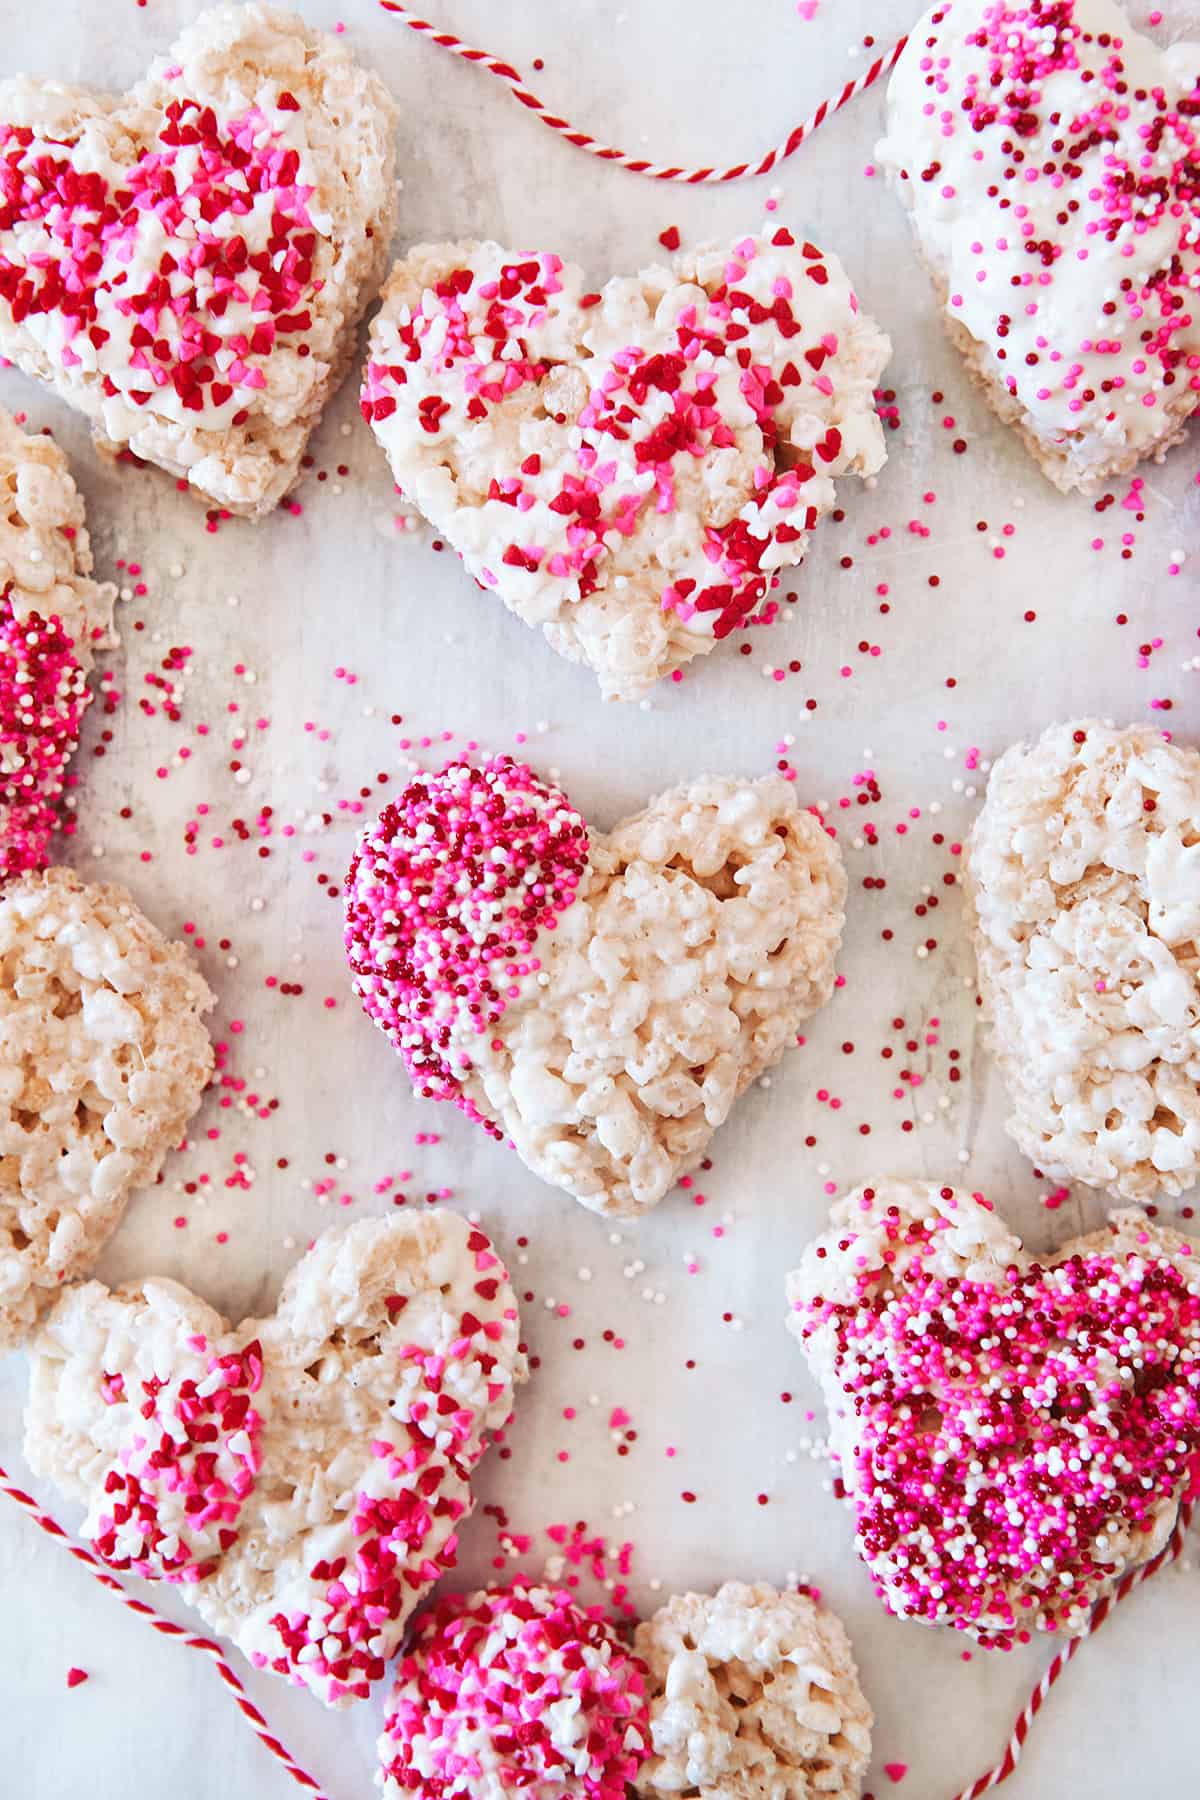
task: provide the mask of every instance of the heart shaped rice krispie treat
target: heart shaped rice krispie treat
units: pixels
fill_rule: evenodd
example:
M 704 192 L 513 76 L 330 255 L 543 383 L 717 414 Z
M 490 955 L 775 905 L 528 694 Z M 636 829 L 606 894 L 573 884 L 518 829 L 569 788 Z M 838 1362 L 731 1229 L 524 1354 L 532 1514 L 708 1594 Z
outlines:
M 588 293 L 582 270 L 550 253 L 512 252 L 489 242 L 418 246 L 392 271 L 372 333 L 361 405 L 405 495 L 460 554 L 470 573 L 563 655 L 593 668 L 607 697 L 636 698 L 663 675 L 708 652 L 759 607 L 783 571 L 802 562 L 816 520 L 835 505 L 835 476 L 874 474 L 886 459 L 872 396 L 891 344 L 859 306 L 840 262 L 781 228 L 770 241 L 750 237 L 728 248 L 707 248 Z
M 417 1794 L 421 1800 L 509 1800 L 517 1792 L 527 1800 L 624 1800 L 649 1747 L 645 1669 L 616 1636 L 600 1608 L 583 1608 L 568 1594 L 519 1582 L 466 1595 L 450 1595 L 419 1620 L 408 1651 L 400 1663 L 379 1748 L 384 1800 Z
M 592 832 L 564 794 L 502 755 L 478 766 L 461 759 L 414 781 L 363 835 L 347 876 L 345 944 L 355 987 L 366 1011 L 400 1051 L 418 1095 L 453 1102 L 498 1140 L 508 1137 L 531 1170 L 600 1213 L 632 1215 L 654 1205 L 699 1161 L 741 1092 L 779 1060 L 801 1025 L 831 994 L 847 886 L 839 852 L 819 818 L 800 808 L 787 781 L 710 777 L 666 792 L 608 834 Z
M 857 1511 L 857 1545 L 886 1607 L 898 1616 L 957 1627 L 989 1647 L 1007 1648 L 1037 1629 L 1076 1634 L 1125 1571 L 1153 1557 L 1170 1538 L 1182 1499 L 1200 1484 L 1200 1246 L 1131 1209 L 1044 1259 L 1032 1259 L 984 1197 L 929 1183 L 886 1180 L 856 1190 L 833 1206 L 830 1229 L 810 1247 L 788 1282 L 789 1322 L 826 1397 L 831 1452 Z
M 177 1145 L 212 1073 L 213 1052 L 202 1018 L 215 1002 L 184 945 L 167 941 L 120 887 L 85 884 L 70 870 L 59 868 L 13 880 L 0 890 L 0 1351 L 20 1344 L 67 1280 L 87 1270 L 115 1229 L 135 1188 L 154 1184 L 169 1149 Z
M 257 517 L 272 509 L 296 480 L 307 438 L 354 351 L 355 327 L 385 267 L 394 209 L 393 104 L 379 79 L 359 67 L 336 38 L 312 30 L 296 15 L 254 3 L 204 13 L 126 96 L 119 98 L 22 76 L 0 83 L 0 353 L 45 382 L 90 420 L 98 447 L 155 462 L 228 511 Z
M 946 327 L 995 411 L 1015 428 L 1049 479 L 1064 491 L 1110 480 L 1179 442 L 1200 399 L 1200 42 L 1161 48 L 1137 33 L 1110 0 L 942 0 L 915 26 L 889 87 L 888 130 L 878 152 L 910 214 L 916 240 L 931 273 Z
M 871 1752 L 872 1712 L 861 1690 L 849 1640 L 839 1619 L 805 1594 L 729 1581 L 713 1595 L 680 1594 L 636 1630 L 635 1649 L 649 1669 L 651 1754 L 635 1778 L 638 1793 L 650 1800 L 687 1795 L 693 1800 L 858 1800 Z
M 46 866 L 51 835 L 62 825 L 73 826 L 61 816 L 67 767 L 78 745 L 80 725 L 90 698 L 86 682 L 94 649 L 111 645 L 114 587 L 91 580 L 92 559 L 82 503 L 62 451 L 48 437 L 27 435 L 8 412 L 0 407 L 0 880 Z
M 1015 745 L 997 761 L 964 855 L 965 894 L 977 951 L 980 992 L 1012 1110 L 1007 1126 L 1024 1152 L 1055 1179 L 1077 1179 L 1139 1201 L 1182 1193 L 1200 1176 L 1200 752 L 1167 742 L 1159 729 L 1119 728 L 1084 719 L 1050 728 L 1035 745 Z
M 409 1616 L 433 1583 L 454 1566 L 458 1527 L 471 1511 L 471 1472 L 512 1411 L 514 1384 L 526 1376 L 516 1303 L 504 1269 L 483 1233 L 448 1211 L 362 1222 L 321 1236 L 288 1276 L 274 1314 L 233 1327 L 202 1300 L 172 1281 L 154 1278 L 112 1293 L 95 1281 L 66 1291 L 35 1342 L 25 1451 L 31 1466 L 88 1508 L 82 1532 L 110 1567 L 173 1583 L 213 1629 L 232 1638 L 250 1660 L 337 1706 L 366 1696 L 403 1640 Z

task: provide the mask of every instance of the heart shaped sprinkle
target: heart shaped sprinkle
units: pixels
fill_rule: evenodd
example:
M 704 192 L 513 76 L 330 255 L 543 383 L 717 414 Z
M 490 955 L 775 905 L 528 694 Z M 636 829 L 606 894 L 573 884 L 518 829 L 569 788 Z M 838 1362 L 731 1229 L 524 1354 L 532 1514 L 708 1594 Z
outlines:
M 184 945 L 167 942 L 121 887 L 83 884 L 70 869 L 54 869 L 10 880 L 0 894 L 0 1351 L 20 1345 L 66 1281 L 89 1268 L 120 1221 L 134 1189 L 154 1184 L 168 1151 L 179 1143 L 212 1072 L 213 1051 L 202 1018 L 215 1002 Z
M 100 446 L 156 462 L 226 509 L 257 516 L 274 506 L 296 479 L 308 436 L 351 353 L 355 326 L 383 269 L 393 212 L 392 104 L 379 80 L 358 69 L 342 45 L 292 15 L 256 4 L 203 14 L 148 76 L 121 100 L 20 77 L 0 85 L 0 352 L 87 415 Z
M 831 994 L 846 882 L 837 848 L 819 818 L 799 808 L 788 782 L 710 778 L 670 791 L 607 836 L 591 833 L 562 793 L 503 755 L 478 766 L 459 759 L 434 776 L 420 776 L 362 837 L 346 879 L 345 946 L 356 990 L 368 1014 L 401 1052 L 418 1094 L 452 1101 L 498 1139 L 509 1137 L 528 1166 L 596 1211 L 633 1214 L 655 1204 L 699 1159 L 741 1092 L 779 1059 L 800 1025 Z
M 1179 441 L 1200 398 L 1200 43 L 1178 43 L 1164 51 L 1132 30 L 1113 0 L 941 0 L 915 27 L 889 88 L 888 133 L 878 152 L 911 215 L 915 236 L 932 275 L 948 330 L 999 417 L 1013 423 L 1048 477 L 1064 491 L 1111 479 Z
M 404 494 L 452 544 L 476 579 L 568 657 L 594 668 L 606 695 L 631 699 L 733 631 L 759 609 L 785 570 L 802 562 L 816 519 L 835 504 L 834 476 L 875 473 L 886 458 L 872 397 L 891 345 L 859 306 L 839 261 L 781 228 L 770 241 L 748 237 L 727 250 L 708 249 L 587 293 L 582 270 L 550 253 L 508 252 L 492 242 L 420 246 L 393 269 L 372 333 L 361 404 Z
M 379 1748 L 386 1800 L 417 1793 L 425 1800 L 505 1800 L 516 1790 L 534 1800 L 624 1800 L 650 1745 L 643 1664 L 620 1643 L 600 1608 L 582 1608 L 566 1593 L 517 1582 L 509 1586 L 445 1598 L 419 1620 L 408 1651 L 400 1663 Z
M 234 1327 L 174 1282 L 153 1280 L 112 1294 L 95 1282 L 65 1292 L 35 1343 L 25 1442 L 29 1462 L 88 1508 L 83 1531 L 109 1566 L 174 1583 L 214 1629 L 230 1636 L 253 1662 L 337 1706 L 366 1696 L 403 1640 L 409 1616 L 435 1581 L 455 1565 L 458 1527 L 472 1509 L 470 1478 L 490 1439 L 510 1419 L 514 1386 L 525 1374 L 515 1297 L 486 1235 L 450 1213 L 365 1222 L 321 1237 L 289 1275 L 273 1316 Z
M 889 1611 L 930 1624 L 951 1624 L 991 1647 L 1009 1648 L 1036 1629 L 1071 1633 L 1085 1628 L 1090 1610 L 1128 1568 L 1150 1559 L 1170 1536 L 1181 1500 L 1200 1484 L 1200 1255 L 1191 1241 L 1129 1209 L 1044 1262 L 1029 1258 L 983 1197 L 929 1184 L 887 1181 L 857 1190 L 833 1207 L 830 1230 L 811 1247 L 789 1282 L 790 1324 L 826 1394 L 832 1451 L 857 1512 L 857 1546 Z
M 679 1594 L 636 1630 L 635 1649 L 647 1666 L 652 1752 L 636 1776 L 637 1792 L 647 1800 L 694 1794 L 700 1800 L 734 1796 L 757 1800 L 859 1800 L 871 1752 L 872 1713 L 860 1686 L 849 1639 L 839 1619 L 805 1592 L 778 1592 L 765 1584 L 726 1583 L 714 1594 Z
M 1041 1170 L 1057 1180 L 1080 1180 L 1140 1202 L 1183 1192 L 1200 1177 L 1200 754 L 1147 727 L 1118 729 L 1091 719 L 1051 727 L 1034 746 L 1016 745 L 997 760 L 964 854 L 964 887 L 978 958 L 980 994 L 1012 1106 L 1008 1129 Z

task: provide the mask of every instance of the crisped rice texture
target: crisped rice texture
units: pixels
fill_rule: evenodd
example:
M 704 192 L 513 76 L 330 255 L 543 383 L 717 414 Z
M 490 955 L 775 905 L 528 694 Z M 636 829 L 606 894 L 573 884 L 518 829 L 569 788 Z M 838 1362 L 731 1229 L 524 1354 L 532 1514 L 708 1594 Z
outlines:
M 470 1475 L 489 1438 L 511 1415 L 514 1385 L 526 1376 L 516 1303 L 503 1266 L 484 1235 L 456 1215 L 443 1210 L 363 1222 L 322 1235 L 291 1272 L 273 1314 L 235 1326 L 172 1280 L 152 1279 L 110 1292 L 95 1281 L 66 1290 L 35 1341 L 25 1449 L 30 1465 L 88 1508 L 83 1530 L 112 1566 L 175 1582 L 212 1628 L 232 1638 L 247 1656 L 336 1706 L 365 1696 L 403 1640 L 408 1617 L 436 1578 L 454 1563 L 457 1526 L 471 1511 Z M 251 1367 L 245 1393 L 254 1411 L 210 1419 L 210 1436 L 197 1440 L 236 1503 L 212 1521 L 186 1506 L 187 1488 L 170 1486 L 174 1465 L 190 1478 L 197 1465 L 178 1455 L 181 1418 L 214 1383 L 213 1367 L 242 1365 Z M 167 1445 L 167 1481 L 144 1469 L 141 1511 L 114 1483 L 114 1472 L 139 1468 L 137 1445 Z
M 1036 1263 L 1051 1270 L 1077 1256 L 1101 1255 L 1117 1263 L 1158 1259 L 1176 1264 L 1193 1292 L 1200 1292 L 1200 1245 L 1178 1232 L 1154 1223 L 1136 1208 L 1113 1211 L 1107 1226 L 1069 1241 L 1051 1255 L 1033 1258 L 1004 1220 L 981 1196 L 932 1182 L 882 1178 L 845 1194 L 831 1209 L 829 1227 L 806 1248 L 799 1267 L 787 1276 L 788 1328 L 799 1341 L 827 1405 L 829 1451 L 848 1496 L 855 1498 L 858 1487 L 858 1449 L 869 1411 L 855 1398 L 839 1360 L 836 1330 L 826 1307 L 854 1307 L 863 1320 L 869 1307 L 881 1314 L 914 1262 L 943 1282 L 967 1281 L 992 1286 L 1003 1296 L 1011 1270 L 1027 1271 Z M 1149 1560 L 1167 1544 L 1187 1481 L 1180 1481 L 1150 1504 L 1146 1526 L 1139 1528 L 1115 1512 L 1107 1521 L 1102 1541 L 1088 1547 L 1090 1572 L 1076 1580 L 1069 1605 L 1062 1605 L 1056 1629 L 1083 1631 L 1095 1603 L 1110 1593 L 1126 1570 Z M 1037 1603 L 1039 1583 L 1005 1581 L 998 1570 L 988 1569 L 990 1604 L 981 1612 L 960 1618 L 945 1599 L 935 1619 L 927 1610 L 922 1621 L 956 1625 L 982 1641 L 1005 1642 L 1015 1616 L 1022 1627 L 1046 1626 Z M 890 1611 L 919 1616 L 887 1596 L 903 1592 L 930 1549 L 920 1538 L 900 1534 L 888 1549 L 870 1553 L 858 1546 Z M 998 1434 L 996 1463 L 990 1455 L 975 1468 L 981 1517 L 997 1490 L 1005 1493 L 1004 1433 Z M 938 1394 L 929 1396 L 930 1434 L 937 1429 Z M 1046 1584 L 1057 1579 L 1057 1570 L 1045 1570 Z
M 116 1227 L 134 1188 L 151 1184 L 196 1109 L 212 1068 L 212 1049 L 202 1018 L 214 999 L 183 945 L 167 942 L 120 887 L 87 885 L 62 868 L 17 879 L 0 891 L 0 1348 L 14 1347 L 30 1331 L 63 1282 L 85 1270 Z
M 1048 1176 L 1079 1180 L 1140 1202 L 1185 1191 L 1200 1173 L 1200 752 L 1166 742 L 1160 731 L 1145 727 L 1119 729 L 1086 719 L 1050 728 L 1034 746 L 1016 745 L 997 761 L 964 857 L 967 905 L 974 932 L 981 994 L 1012 1109 L 1007 1126 L 1019 1145 Z
M 217 402 L 210 383 L 199 408 L 181 402 L 171 379 L 157 386 L 142 349 L 124 355 L 125 318 L 102 291 L 96 300 L 108 338 L 93 354 L 85 335 L 64 348 L 41 312 L 16 317 L 12 306 L 0 301 L 0 353 L 52 387 L 89 419 L 98 448 L 112 456 L 127 450 L 185 480 L 194 492 L 232 512 L 258 518 L 271 510 L 296 481 L 307 439 L 354 353 L 356 327 L 383 274 L 395 214 L 394 104 L 379 77 L 363 69 L 335 36 L 313 30 L 299 15 L 256 3 L 221 6 L 199 16 L 143 80 L 121 98 L 18 75 L 0 85 L 0 122 L 34 132 L 48 155 L 75 161 L 117 188 L 135 164 L 160 153 L 165 109 L 182 101 L 210 110 L 217 133 L 259 107 L 278 143 L 299 153 L 296 182 L 280 184 L 277 203 L 219 215 L 209 229 L 234 259 L 214 289 L 221 305 L 210 306 L 207 286 L 186 287 L 185 315 L 207 333 L 223 335 L 254 372 L 249 383 L 223 348 L 216 380 L 228 375 L 234 392 Z M 301 280 L 293 314 L 245 306 L 220 285 L 231 274 L 259 282 L 259 271 L 311 258 L 311 274 Z M 134 272 L 151 290 L 164 247 L 181 267 L 197 246 L 188 228 L 162 243 L 140 227 Z M 16 228 L 7 247 L 18 264 L 41 247 Z M 280 332 L 272 346 L 257 346 L 250 340 L 265 320 Z M 185 149 L 177 185 L 192 179 Z M 173 294 L 186 278 L 175 273 Z
M 0 594 L 8 599 L 19 622 L 35 612 L 47 620 L 57 617 L 74 644 L 75 658 L 85 671 L 90 668 L 94 650 L 113 646 L 112 621 L 115 587 L 91 580 L 92 558 L 82 502 L 62 450 L 47 436 L 24 432 L 13 417 L 0 406 Z
M 593 833 L 590 872 L 552 935 L 539 938 L 543 975 L 509 1006 L 494 1038 L 469 1038 L 475 1069 L 463 1088 L 483 1116 L 501 1125 L 530 1169 L 601 1214 L 634 1215 L 656 1204 L 704 1155 L 711 1137 L 748 1086 L 778 1061 L 803 1022 L 831 996 L 847 883 L 838 848 L 817 817 L 798 806 L 790 783 L 774 777 L 756 782 L 712 776 L 666 792 L 606 836 Z
M 872 1712 L 862 1692 L 848 1637 L 839 1619 L 804 1594 L 729 1581 L 713 1595 L 679 1594 L 637 1630 L 635 1648 L 650 1670 L 652 1753 L 639 1774 L 636 1787 L 645 1800 L 687 1795 L 690 1800 L 858 1800 L 871 1749 Z
M 776 238 L 705 247 L 589 294 L 582 269 L 559 258 L 473 242 L 417 245 L 391 272 L 371 335 L 362 405 L 404 494 L 461 555 L 469 571 L 560 654 L 593 669 L 607 698 L 636 699 L 668 672 L 709 651 L 766 597 L 771 582 L 803 560 L 813 526 L 835 503 L 835 478 L 873 475 L 887 459 L 873 391 L 890 354 L 890 341 L 859 305 L 839 259 L 781 233 Z

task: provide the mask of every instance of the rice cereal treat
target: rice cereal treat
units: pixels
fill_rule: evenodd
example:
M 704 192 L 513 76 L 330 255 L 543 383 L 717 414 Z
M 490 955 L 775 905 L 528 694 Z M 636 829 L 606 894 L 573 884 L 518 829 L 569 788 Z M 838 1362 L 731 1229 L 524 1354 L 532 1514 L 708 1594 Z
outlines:
M 1160 47 L 1134 31 L 1111 0 L 941 0 L 914 28 L 889 86 L 887 134 L 877 152 L 907 209 L 948 330 L 993 409 L 1015 428 L 1049 480 L 1065 491 L 1111 480 L 1178 443 L 1200 399 L 1200 238 L 1196 210 L 1196 164 L 1200 149 L 1200 42 Z
M 25 1451 L 31 1466 L 88 1509 L 82 1532 L 110 1568 L 173 1584 L 213 1630 L 230 1637 L 251 1661 L 338 1707 L 365 1697 L 399 1647 L 414 1607 L 455 1560 L 458 1528 L 472 1510 L 471 1476 L 490 1439 L 511 1417 L 514 1385 L 526 1376 L 516 1303 L 504 1269 L 485 1235 L 448 1211 L 365 1221 L 321 1236 L 288 1275 L 274 1314 L 233 1327 L 200 1298 L 170 1280 L 149 1278 L 113 1292 L 94 1282 L 66 1290 L 34 1344 Z
M 112 645 L 113 587 L 91 580 L 92 559 L 83 506 L 62 451 L 45 435 L 27 435 L 9 413 L 0 407 L 0 880 L 46 866 L 51 835 L 61 826 L 72 829 L 62 810 L 68 765 L 77 747 L 81 722 L 90 698 L 86 682 L 95 649 Z
M 1122 1577 L 1165 1547 L 1200 1465 L 1200 1245 L 1130 1209 L 1112 1213 L 1109 1224 L 1042 1259 L 1033 1259 L 983 1196 L 931 1183 L 882 1179 L 836 1202 L 829 1226 L 788 1279 L 789 1322 L 826 1397 L 831 1454 L 857 1515 L 857 1548 L 888 1611 L 923 1623 L 952 1625 L 993 1649 L 1028 1641 L 1034 1629 L 1071 1635 L 1086 1630 L 1091 1609 Z
M 1007 1128 L 1046 1175 L 1112 1190 L 1127 1200 L 1147 1201 L 1188 1190 L 1200 1173 L 1200 752 L 1168 742 L 1160 730 L 1083 720 L 1051 727 L 1035 745 L 1015 745 L 998 760 L 964 854 L 965 894 L 977 952 L 980 992 L 1012 1108 Z
M 604 695 L 629 700 L 720 641 L 756 611 L 784 571 L 802 562 L 816 520 L 835 505 L 835 476 L 874 474 L 885 462 L 883 432 L 872 403 L 875 386 L 890 354 L 889 340 L 863 312 L 838 260 L 781 228 L 770 241 L 751 237 L 727 248 L 710 247 L 587 293 L 583 270 L 551 253 L 510 251 L 490 242 L 420 245 L 393 269 L 372 334 L 361 404 L 405 496 L 457 550 L 471 574 L 563 655 L 596 671 Z
M 729 1581 L 713 1595 L 679 1594 L 637 1630 L 634 1647 L 648 1667 L 652 1753 L 637 1776 L 638 1793 L 648 1800 L 687 1795 L 692 1800 L 858 1800 L 870 1757 L 873 1716 L 860 1687 L 850 1644 L 841 1621 L 806 1594 Z
M 85 884 L 70 870 L 58 868 L 17 878 L 0 889 L 0 1351 L 19 1345 L 53 1301 L 62 1284 L 87 1269 L 115 1230 L 135 1189 L 152 1185 L 197 1108 L 214 1063 L 203 1016 L 215 1002 L 184 945 L 168 942 L 120 887 Z
M 517 1791 L 528 1800 L 624 1800 L 649 1747 L 644 1666 L 618 1639 L 599 1608 L 584 1609 L 567 1593 L 519 1582 L 466 1595 L 449 1595 L 420 1619 L 398 1671 L 379 1748 L 385 1800 L 417 1794 L 423 1800 L 508 1800 Z
M 256 3 L 203 13 L 124 98 L 21 76 L 0 83 L 0 353 L 46 383 L 89 419 L 98 448 L 155 463 L 222 508 L 256 518 L 271 510 L 294 483 L 309 434 L 353 353 L 356 325 L 384 271 L 394 208 L 393 104 L 378 78 L 360 68 L 336 38 L 312 30 L 297 15 Z
M 346 880 L 345 946 L 357 993 L 365 1010 L 400 1052 L 419 1096 L 452 1101 L 500 1142 L 508 1138 L 531 1170 L 599 1213 L 633 1216 L 656 1204 L 702 1157 L 742 1091 L 778 1061 L 801 1025 L 831 995 L 847 885 L 838 849 L 820 819 L 800 808 L 787 781 L 708 777 L 664 793 L 609 834 L 591 831 L 564 794 L 509 757 L 476 765 L 462 758 L 415 780 L 362 836 Z

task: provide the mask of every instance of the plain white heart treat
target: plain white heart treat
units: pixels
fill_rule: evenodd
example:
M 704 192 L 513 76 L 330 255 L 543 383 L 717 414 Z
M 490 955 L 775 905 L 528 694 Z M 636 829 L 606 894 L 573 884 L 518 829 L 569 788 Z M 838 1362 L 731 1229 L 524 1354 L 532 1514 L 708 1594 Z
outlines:
M 120 887 L 85 884 L 68 868 L 14 878 L 0 889 L 0 1351 L 21 1344 L 68 1280 L 88 1270 L 117 1226 L 135 1189 L 154 1185 L 168 1151 L 177 1146 L 213 1072 L 213 1050 L 202 1018 L 215 1001 L 185 946 L 167 941 Z
M 806 1593 L 730 1581 L 712 1595 L 679 1594 L 635 1631 L 635 1651 L 647 1666 L 651 1751 L 634 1781 L 645 1800 L 687 1796 L 694 1800 L 858 1800 L 871 1754 L 872 1713 L 861 1689 L 849 1639 L 840 1620 Z
M 851 1497 L 857 1517 L 857 1548 L 887 1609 L 901 1618 L 954 1627 L 995 1650 L 1026 1642 L 1034 1631 L 1084 1633 L 1094 1604 L 1111 1593 L 1125 1571 L 1150 1561 L 1166 1544 L 1195 1483 L 1200 1451 L 1200 1245 L 1133 1209 L 1113 1213 L 1108 1225 L 1035 1259 L 983 1195 L 928 1182 L 882 1179 L 846 1194 L 788 1282 L 789 1322 L 825 1395 L 837 1494 Z
M 98 448 L 156 463 L 221 508 L 255 517 L 269 511 L 295 482 L 309 434 L 354 353 L 356 325 L 384 271 L 394 215 L 394 106 L 380 80 L 359 67 L 335 37 L 314 31 L 297 16 L 258 3 L 203 13 L 130 92 L 120 98 L 21 75 L 0 83 L 0 354 L 43 381 L 90 421 Z
M 493 1435 L 510 1420 L 514 1387 L 526 1374 L 516 1302 L 505 1271 L 486 1236 L 453 1213 L 442 1210 L 371 1220 L 321 1236 L 291 1272 L 273 1314 L 234 1326 L 174 1281 L 150 1278 L 112 1293 L 95 1281 L 66 1291 L 34 1343 L 25 1446 L 30 1465 L 88 1508 L 82 1531 L 108 1566 L 174 1584 L 214 1630 L 231 1638 L 252 1662 L 339 1706 L 366 1696 L 404 1640 L 408 1619 L 429 1588 L 455 1563 L 458 1528 L 472 1510 L 471 1475 Z
M 593 668 L 607 697 L 633 699 L 744 624 L 805 554 L 816 520 L 835 505 L 835 477 L 874 474 L 885 462 L 883 430 L 874 408 L 874 389 L 890 354 L 889 340 L 862 311 L 839 260 L 781 227 L 773 236 L 708 248 L 589 292 L 582 269 L 550 253 L 511 251 L 490 242 L 419 245 L 392 272 L 372 331 L 361 403 L 403 493 L 459 553 L 471 574 L 564 656 Z
M 1011 1106 L 1008 1130 L 1044 1175 L 1078 1181 L 1142 1202 L 1186 1191 L 1200 1175 L 1200 754 L 1150 727 L 1115 728 L 1093 719 L 1053 726 L 1033 745 L 1015 745 L 998 760 L 964 853 L 964 884 L 978 962 L 980 996 Z
M 1112 479 L 1179 442 L 1200 395 L 1200 42 L 1161 48 L 1134 30 L 1113 0 L 945 0 L 917 22 L 889 86 L 887 134 L 877 151 L 907 209 L 949 332 L 997 414 L 1016 428 L 1049 479 L 1065 491 Z
M 419 1095 L 453 1102 L 498 1140 L 510 1139 L 529 1168 L 597 1212 L 632 1215 L 653 1206 L 699 1161 L 740 1095 L 793 1045 L 799 1025 L 830 998 L 847 882 L 837 845 L 818 816 L 801 808 L 788 781 L 708 777 L 666 792 L 607 834 L 591 831 L 565 795 L 510 758 L 500 755 L 478 766 L 463 758 L 413 782 L 362 836 L 347 878 L 345 944 L 356 990 L 366 1011 L 400 1052 Z

